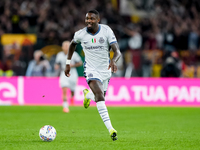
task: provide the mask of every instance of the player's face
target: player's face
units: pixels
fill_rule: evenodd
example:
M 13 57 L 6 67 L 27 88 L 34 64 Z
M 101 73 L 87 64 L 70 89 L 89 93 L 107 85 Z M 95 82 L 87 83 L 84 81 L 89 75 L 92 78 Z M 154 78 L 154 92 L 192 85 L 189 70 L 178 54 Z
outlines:
M 96 14 L 92 13 L 87 13 L 86 15 L 85 22 L 88 29 L 88 30 L 92 30 L 93 32 L 97 27 L 98 29 L 98 24 L 100 20 L 98 16 Z
M 69 42 L 65 42 L 62 44 L 62 48 L 65 54 L 69 53 L 68 52 L 69 46 Z

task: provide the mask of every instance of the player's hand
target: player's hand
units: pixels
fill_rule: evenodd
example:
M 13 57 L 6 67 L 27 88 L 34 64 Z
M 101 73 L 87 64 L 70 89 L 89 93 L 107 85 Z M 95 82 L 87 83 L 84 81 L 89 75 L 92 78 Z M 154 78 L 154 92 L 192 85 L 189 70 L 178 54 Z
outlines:
M 66 65 L 65 70 L 65 74 L 68 78 L 70 76 L 70 72 L 69 74 L 71 67 L 70 69 L 70 65 Z
M 111 59 L 108 69 L 108 71 L 111 67 L 111 71 L 114 73 L 118 72 L 117 71 L 117 66 L 114 60 L 113 62 Z

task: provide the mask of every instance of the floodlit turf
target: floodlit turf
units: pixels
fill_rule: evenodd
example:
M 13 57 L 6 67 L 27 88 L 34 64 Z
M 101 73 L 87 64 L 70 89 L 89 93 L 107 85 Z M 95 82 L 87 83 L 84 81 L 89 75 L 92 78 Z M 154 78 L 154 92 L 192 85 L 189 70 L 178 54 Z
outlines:
M 113 125 L 118 132 L 118 140 L 113 142 L 110 137 L 108 132 L 97 111 L 96 107 L 89 107 L 87 110 L 82 107 L 70 107 L 70 113 L 65 115 L 62 111 L 62 107 L 44 106 L 0 106 L 0 150 L 141 150 L 185 150 L 200 150 L 200 108 L 186 108 L 164 107 L 108 107 L 109 114 Z M 44 142 L 39 139 L 39 129 L 45 125 L 53 125 L 57 131 L 57 136 L 55 140 L 51 142 Z

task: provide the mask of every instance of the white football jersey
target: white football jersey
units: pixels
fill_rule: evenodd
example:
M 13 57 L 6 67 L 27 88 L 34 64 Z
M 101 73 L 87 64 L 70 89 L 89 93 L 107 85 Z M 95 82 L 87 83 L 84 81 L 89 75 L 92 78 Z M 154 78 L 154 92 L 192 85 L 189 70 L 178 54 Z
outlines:
M 87 31 L 87 27 L 84 28 L 76 32 L 75 33 L 73 40 L 73 41 L 77 43 L 81 43 L 81 45 L 85 54 L 85 58 L 84 69 L 87 71 L 98 71 L 102 73 L 111 74 L 111 69 L 108 70 L 109 63 L 110 59 L 109 47 L 112 43 L 116 43 L 117 41 L 115 36 L 113 32 L 109 26 L 101 24 L 99 24 L 99 29 L 94 35 Z
M 67 55 L 64 55 L 66 54 L 62 51 L 60 52 L 56 55 L 55 63 L 60 64 L 63 71 L 64 70 L 65 70 L 66 65 Z M 74 52 L 73 57 L 72 55 L 71 62 L 70 63 L 74 65 L 76 63 L 82 61 L 81 58 L 77 52 Z M 70 68 L 75 70 L 77 69 L 75 68 Z M 72 71 L 71 69 L 70 71 Z
M 67 56 L 62 50 L 61 52 L 59 52 L 56 56 L 55 64 L 56 63 L 61 65 L 62 72 L 61 70 L 60 77 L 60 86 L 63 87 L 69 87 L 69 88 L 74 90 L 75 88 L 78 76 L 77 69 L 75 67 L 71 68 L 70 73 L 71 74 L 70 77 L 66 77 L 65 74 L 64 69 L 65 71 Z M 81 58 L 77 52 L 74 52 L 73 57 L 72 55 L 71 62 L 69 63 L 74 64 L 78 62 L 82 61 Z

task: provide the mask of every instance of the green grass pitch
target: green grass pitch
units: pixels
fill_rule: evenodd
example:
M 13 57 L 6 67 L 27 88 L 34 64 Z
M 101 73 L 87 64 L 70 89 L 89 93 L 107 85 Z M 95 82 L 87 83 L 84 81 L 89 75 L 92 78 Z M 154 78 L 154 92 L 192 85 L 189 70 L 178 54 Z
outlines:
M 114 127 L 118 132 L 118 141 L 112 141 L 106 128 L 98 113 L 96 107 L 90 107 L 87 109 L 78 106 L 70 107 L 70 113 L 66 114 L 62 112 L 62 106 L 0 106 L 0 150 L 148 150 L 200 150 L 200 108 L 195 108 L 183 107 L 179 108 L 175 107 L 108 107 L 109 114 Z M 39 129 L 45 125 L 53 125 L 57 131 L 57 136 L 55 140 L 51 142 L 44 142 L 39 139 Z

